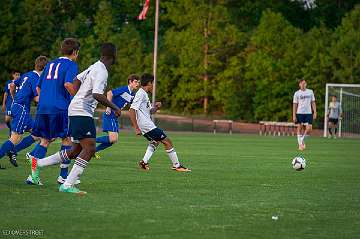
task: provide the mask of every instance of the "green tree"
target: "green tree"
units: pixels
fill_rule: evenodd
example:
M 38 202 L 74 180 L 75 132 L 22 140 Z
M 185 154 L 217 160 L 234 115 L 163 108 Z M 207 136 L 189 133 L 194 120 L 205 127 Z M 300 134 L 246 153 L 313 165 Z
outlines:
M 269 11 L 265 11 L 259 25 L 251 38 L 249 47 L 252 52 L 247 56 L 246 63 L 247 70 L 245 74 L 246 81 L 254 82 L 253 99 L 254 118 L 257 120 L 288 120 L 290 116 L 291 102 L 293 93 L 296 89 L 296 79 L 301 77 L 301 65 L 304 60 L 299 49 L 302 33 L 299 29 L 294 28 L 291 24 L 284 19 L 281 14 Z
M 360 83 L 360 18 L 360 4 L 352 11 L 345 16 L 343 20 L 341 25 L 336 29 L 334 36 L 334 40 L 331 47 L 331 54 L 333 61 L 333 65 L 332 69 L 334 74 L 333 80 L 336 82 L 349 83 Z
M 208 103 L 212 100 L 212 89 L 218 86 L 217 76 L 226 66 L 227 62 L 232 55 L 236 55 L 238 48 L 239 32 L 231 23 L 225 7 L 219 3 L 222 1 L 194 1 L 186 0 L 184 1 L 173 1 L 166 4 L 167 13 L 166 18 L 172 22 L 173 27 L 166 32 L 164 43 L 164 53 L 169 55 L 160 59 L 167 61 L 161 63 L 170 68 L 163 75 L 164 69 L 160 68 L 160 74 L 159 81 L 168 80 L 173 81 L 170 83 L 160 84 L 168 86 L 177 86 L 172 91 L 171 107 L 175 110 L 182 108 L 186 111 L 191 112 L 197 109 L 202 105 L 203 111 L 206 114 L 212 106 Z M 214 101 L 214 107 L 217 101 Z

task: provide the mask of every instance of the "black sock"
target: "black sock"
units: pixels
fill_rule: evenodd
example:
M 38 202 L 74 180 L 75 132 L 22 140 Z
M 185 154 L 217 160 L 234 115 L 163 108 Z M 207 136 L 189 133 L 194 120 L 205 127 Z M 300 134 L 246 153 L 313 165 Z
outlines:
M 332 136 L 332 128 L 330 126 L 328 129 L 330 135 Z

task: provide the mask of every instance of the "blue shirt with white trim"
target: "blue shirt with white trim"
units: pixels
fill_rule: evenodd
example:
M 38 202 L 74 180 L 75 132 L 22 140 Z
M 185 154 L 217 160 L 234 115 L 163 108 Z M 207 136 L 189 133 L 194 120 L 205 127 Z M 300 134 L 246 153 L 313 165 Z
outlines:
M 73 83 L 74 79 L 78 73 L 78 68 L 77 63 L 66 57 L 60 57 L 48 63 L 47 64 L 42 74 L 38 83 L 38 87 L 41 88 L 37 114 L 48 114 L 60 112 L 67 111 L 71 100 L 71 96 L 67 90 L 64 86 L 65 83 Z
M 39 80 L 40 76 L 36 71 L 31 71 L 24 74 L 16 80 L 15 79 L 14 83 L 18 90 L 17 91 L 14 97 L 14 103 L 16 103 L 25 106 L 27 110 L 30 110 L 31 103 L 33 99 L 33 98 L 37 96 L 36 87 Z

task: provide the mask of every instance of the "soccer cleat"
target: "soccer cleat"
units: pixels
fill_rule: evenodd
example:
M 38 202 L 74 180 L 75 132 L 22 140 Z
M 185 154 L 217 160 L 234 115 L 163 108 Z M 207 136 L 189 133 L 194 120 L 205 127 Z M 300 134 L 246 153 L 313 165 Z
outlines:
M 17 157 L 16 153 L 10 152 L 9 151 L 8 155 L 10 163 L 15 167 L 18 167 L 17 160 L 16 155 Z
M 95 159 L 100 160 L 101 158 L 100 154 L 96 152 L 94 155 Z
M 60 175 L 57 179 L 58 184 L 62 184 L 65 183 L 66 179 L 61 176 Z M 82 183 L 81 182 L 78 178 L 75 182 L 75 185 Z
M 70 193 L 72 193 L 77 194 L 81 196 L 87 194 L 87 192 L 86 191 L 82 191 L 77 188 L 73 186 L 69 187 L 65 187 L 63 183 L 61 186 L 60 184 L 59 191 L 59 192 Z
M 31 153 L 27 153 L 26 156 L 27 159 L 30 164 L 31 168 L 31 175 L 33 184 L 38 185 L 39 185 L 40 182 L 39 173 L 40 175 L 39 168 L 37 165 L 37 159 L 33 156 L 29 154 Z
M 142 159 L 139 163 L 139 167 L 144 170 L 150 170 L 150 167 L 148 163 L 145 163 Z
M 173 165 L 172 169 L 178 172 L 191 172 L 191 169 L 185 167 L 181 165 L 177 166 L 179 167 L 174 167 Z
M 36 185 L 33 180 L 31 175 L 29 175 L 25 182 L 26 184 L 31 185 L 35 185 L 42 186 L 43 185 L 41 181 L 40 182 L 40 177 L 37 183 Z

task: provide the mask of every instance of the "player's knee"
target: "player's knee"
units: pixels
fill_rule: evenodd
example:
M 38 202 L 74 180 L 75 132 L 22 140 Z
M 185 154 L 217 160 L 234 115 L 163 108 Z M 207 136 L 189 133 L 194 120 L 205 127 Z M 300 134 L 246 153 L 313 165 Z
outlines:
M 164 144 L 164 145 L 166 149 L 169 149 L 173 147 L 173 145 L 170 139 L 168 138 L 167 138 L 161 142 Z
M 48 139 L 42 139 L 44 138 L 40 139 L 40 145 L 46 148 L 49 146 L 50 142 Z
M 72 144 L 70 138 L 68 137 L 63 139 L 62 140 L 62 145 L 71 145 Z
M 10 141 L 15 145 L 19 143 L 21 139 L 21 135 L 14 133 L 12 133 L 10 137 Z
M 10 123 L 11 119 L 10 117 L 5 117 L 5 120 L 4 120 L 6 124 Z
M 109 140 L 111 144 L 113 144 L 117 142 L 118 142 L 118 135 L 117 134 L 115 135 L 109 135 Z
M 86 153 L 84 154 L 86 154 L 90 157 L 94 155 L 96 151 L 96 147 L 95 146 L 91 146 L 85 149 L 82 150 Z
M 152 140 L 149 144 L 149 146 L 153 148 L 154 150 L 155 151 L 159 144 L 159 142 L 153 141 Z

